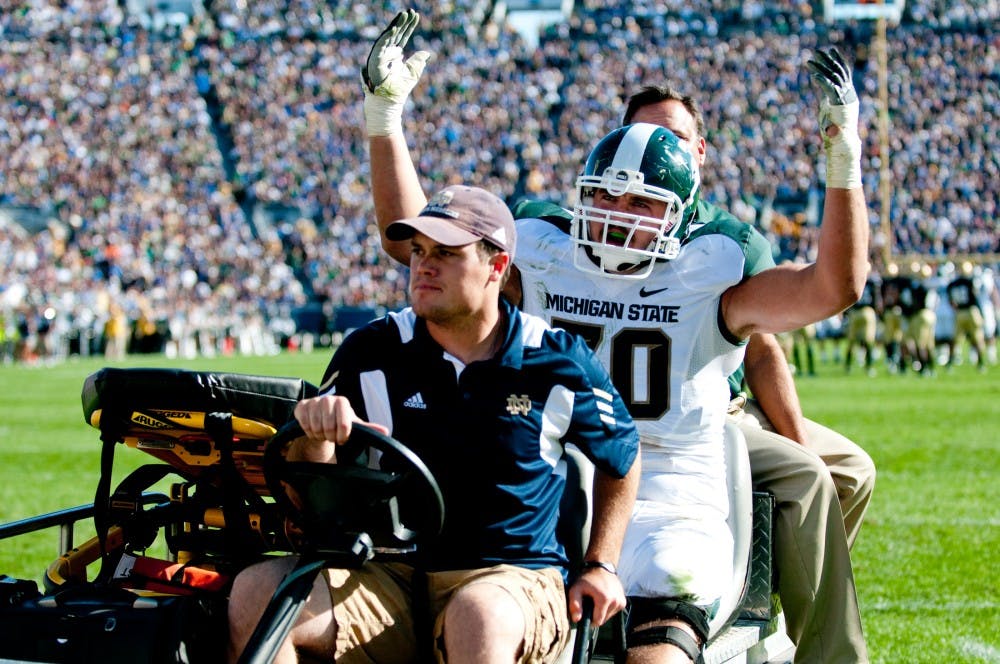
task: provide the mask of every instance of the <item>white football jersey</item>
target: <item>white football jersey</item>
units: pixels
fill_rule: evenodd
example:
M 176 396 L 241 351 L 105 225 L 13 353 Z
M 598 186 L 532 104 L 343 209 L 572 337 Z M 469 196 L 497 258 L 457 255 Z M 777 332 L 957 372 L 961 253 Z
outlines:
M 658 263 L 647 278 L 639 280 L 618 279 L 585 273 L 574 267 L 573 252 L 580 251 L 568 234 L 540 218 L 519 220 L 516 264 L 521 274 L 523 298 L 522 309 L 583 337 L 604 363 L 638 427 L 643 445 L 641 498 L 671 503 L 688 510 L 699 504 L 725 516 L 728 512 L 723 449 L 723 430 L 730 393 L 727 378 L 741 364 L 745 345 L 720 329 L 720 294 L 743 278 L 745 255 L 738 241 L 724 234 L 704 234 L 685 242 L 677 259 Z

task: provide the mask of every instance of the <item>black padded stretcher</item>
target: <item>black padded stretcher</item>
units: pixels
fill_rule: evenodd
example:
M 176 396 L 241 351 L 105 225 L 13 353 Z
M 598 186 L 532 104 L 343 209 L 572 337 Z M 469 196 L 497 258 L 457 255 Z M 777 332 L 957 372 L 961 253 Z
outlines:
M 302 379 L 174 369 L 105 368 L 86 378 L 82 393 L 83 412 L 87 423 L 103 431 L 113 430 L 115 436 L 126 445 L 147 452 L 192 477 L 200 476 L 203 470 L 218 463 L 221 452 L 209 429 L 214 416 L 224 415 L 231 419 L 233 438 L 231 452 L 236 468 L 248 483 L 260 492 L 266 490 L 261 467 L 261 457 L 265 443 L 280 427 L 291 419 L 296 403 L 317 393 L 315 386 Z

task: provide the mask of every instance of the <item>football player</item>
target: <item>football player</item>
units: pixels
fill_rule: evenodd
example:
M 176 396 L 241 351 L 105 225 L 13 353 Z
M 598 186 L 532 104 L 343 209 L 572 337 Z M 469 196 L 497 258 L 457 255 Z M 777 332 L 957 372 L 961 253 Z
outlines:
M 865 370 L 869 376 L 875 376 L 873 358 L 877 332 L 877 312 L 880 308 L 880 283 L 877 274 L 873 272 L 866 281 L 861 297 L 846 313 L 847 323 L 846 339 L 847 339 L 844 361 L 845 371 L 849 373 L 856 360 L 854 355 L 855 349 L 861 348 Z
M 935 337 L 936 319 L 937 291 L 929 286 L 929 280 L 933 271 L 929 265 L 913 262 L 910 268 L 911 275 L 909 286 L 902 291 L 902 312 L 906 320 L 906 328 L 905 337 L 906 345 L 913 358 L 912 369 L 924 376 L 933 375 L 934 369 L 936 341 Z
M 947 298 L 955 313 L 955 330 L 951 340 L 948 362 L 949 367 L 953 366 L 958 347 L 965 338 L 976 351 L 978 369 L 984 372 L 986 368 L 986 344 L 982 311 L 977 292 L 978 288 L 974 281 L 974 266 L 969 260 L 962 263 L 960 274 L 947 285 L 946 290 Z
M 640 485 L 640 500 L 627 535 L 620 567 L 630 598 L 630 658 L 657 657 L 666 662 L 677 648 L 694 662 L 707 635 L 705 627 L 715 603 L 724 592 L 731 538 L 725 519 L 728 508 L 721 440 L 725 409 L 720 407 L 728 396 L 727 376 L 738 367 L 748 331 L 772 332 L 806 323 L 809 313 L 788 311 L 766 295 L 782 290 L 781 267 L 747 277 L 747 272 L 770 248 L 753 240 L 752 228 L 740 222 L 705 224 L 687 234 L 685 213 L 698 187 L 696 165 L 683 165 L 684 149 L 668 129 L 638 123 L 615 131 L 596 146 L 578 183 L 578 199 L 569 236 L 545 220 L 523 220 L 518 224 L 525 248 L 518 262 L 523 307 L 589 339 L 607 364 L 641 430 L 648 463 Z M 733 320 L 751 303 L 738 295 L 757 287 L 753 300 L 785 322 L 772 326 L 762 314 L 750 331 Z M 864 647 L 841 639 L 854 654 Z M 820 320 L 834 311 L 812 312 Z M 828 653 L 844 645 L 827 645 Z M 658 161 L 672 166 L 657 170 Z M 793 265 L 786 276 L 800 271 Z
M 979 281 L 978 298 L 981 306 L 984 320 L 984 331 L 986 342 L 988 363 L 996 365 L 997 359 L 996 338 L 998 330 L 996 311 L 1000 308 L 1000 289 L 997 285 L 999 273 L 992 267 L 986 264 L 979 273 Z
M 888 371 L 893 374 L 903 369 L 909 357 L 904 344 L 905 318 L 902 311 L 904 295 L 910 289 L 910 279 L 899 273 L 899 266 L 895 263 L 889 263 L 882 281 L 881 294 L 883 304 L 882 315 L 882 338 Z
M 786 583 L 778 588 L 787 623 L 786 629 L 804 659 L 822 659 L 823 644 L 853 643 L 860 658 L 865 652 L 861 621 L 854 585 L 850 549 L 858 535 L 874 486 L 876 474 L 873 460 L 861 447 L 837 432 L 803 416 L 788 363 L 793 333 L 752 334 L 746 347 L 744 364 L 731 378 L 730 419 L 736 423 L 746 440 L 754 486 L 774 495 L 778 507 L 775 514 L 774 561 L 779 577 L 802 579 L 801 583 Z M 707 148 L 703 118 L 695 100 L 667 86 L 647 86 L 629 98 L 623 124 L 639 121 L 665 126 L 693 147 L 700 168 L 705 164 Z M 736 222 L 735 216 L 697 196 L 689 227 Z M 769 251 L 760 250 L 761 259 L 747 264 L 747 276 L 771 266 Z M 755 231 L 751 231 L 748 243 L 766 245 L 766 241 Z M 753 398 L 747 399 L 744 388 L 750 389 Z

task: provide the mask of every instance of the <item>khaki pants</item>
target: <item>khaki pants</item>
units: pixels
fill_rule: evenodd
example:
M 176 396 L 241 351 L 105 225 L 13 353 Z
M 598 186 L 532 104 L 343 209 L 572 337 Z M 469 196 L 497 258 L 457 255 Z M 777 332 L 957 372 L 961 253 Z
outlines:
M 906 338 L 912 341 L 915 347 L 918 351 L 923 350 L 933 354 L 935 346 L 935 337 L 936 313 L 928 309 L 922 309 L 908 319 Z
M 978 350 L 982 350 L 985 344 L 984 322 L 983 317 L 978 307 L 957 308 L 955 315 L 955 325 L 954 344 L 958 344 L 964 339 L 968 339 L 969 343 Z
M 898 343 L 902 341 L 904 333 L 903 326 L 904 319 L 897 307 L 884 312 L 883 317 L 883 342 L 887 344 L 894 342 Z
M 744 433 L 749 453 L 752 478 L 756 488 L 771 492 L 776 500 L 774 555 L 779 579 L 778 590 L 785 614 L 788 635 L 796 645 L 795 662 L 847 664 L 869 662 L 863 633 L 850 556 L 850 547 L 856 538 L 874 486 L 875 470 L 871 458 L 858 446 L 841 435 L 814 422 L 805 420 L 810 444 L 806 447 L 773 432 L 765 416 L 752 400 L 730 416 Z
M 874 345 L 876 340 L 877 324 L 877 317 L 875 311 L 872 307 L 862 307 L 857 309 L 852 309 L 847 315 L 847 338 L 850 343 L 855 343 L 869 346 Z

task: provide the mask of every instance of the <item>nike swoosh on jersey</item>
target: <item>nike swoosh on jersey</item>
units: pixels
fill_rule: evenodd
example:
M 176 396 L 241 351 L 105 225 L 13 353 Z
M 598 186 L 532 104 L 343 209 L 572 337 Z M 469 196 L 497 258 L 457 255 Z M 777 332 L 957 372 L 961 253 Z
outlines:
M 656 294 L 663 292 L 669 289 L 669 287 L 659 288 L 661 289 L 646 290 L 645 287 L 641 287 L 639 293 L 639 297 L 649 297 Z

